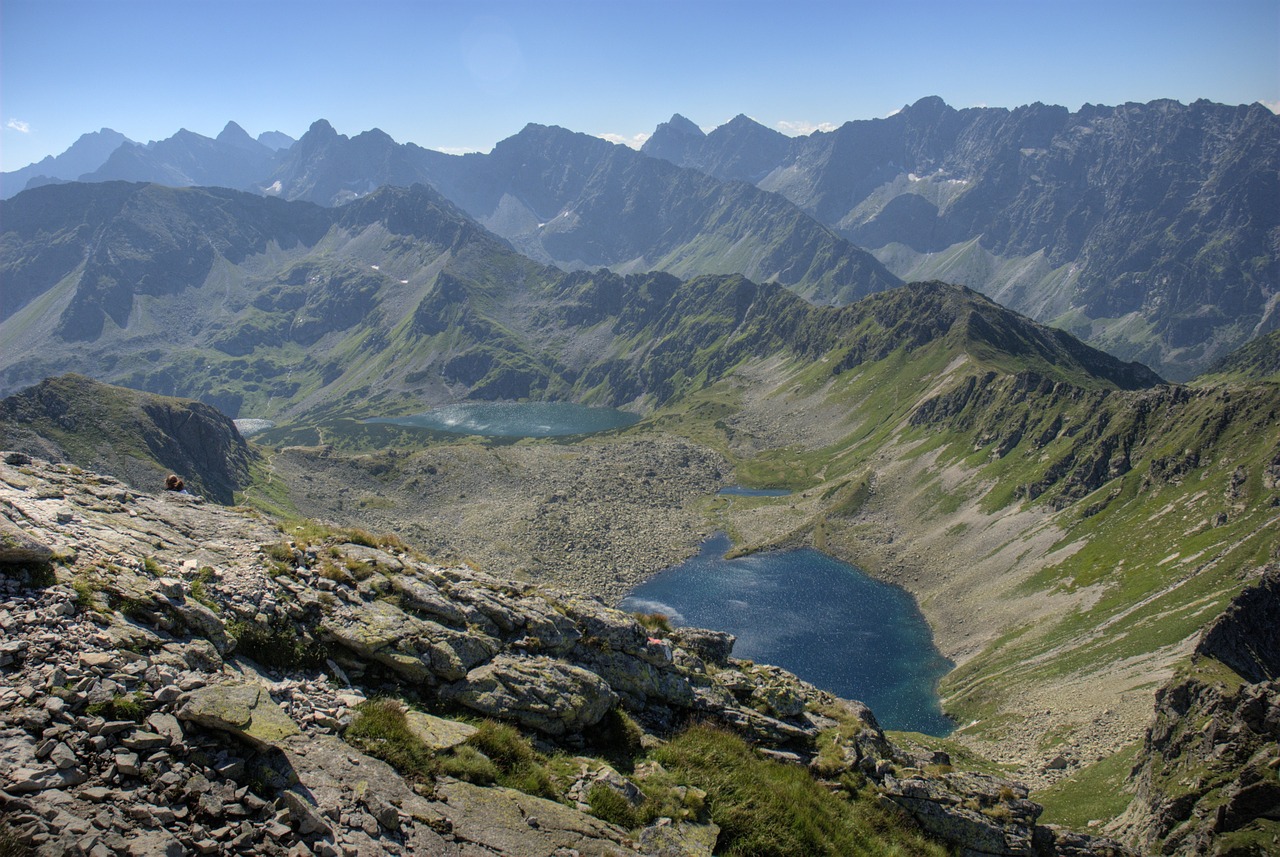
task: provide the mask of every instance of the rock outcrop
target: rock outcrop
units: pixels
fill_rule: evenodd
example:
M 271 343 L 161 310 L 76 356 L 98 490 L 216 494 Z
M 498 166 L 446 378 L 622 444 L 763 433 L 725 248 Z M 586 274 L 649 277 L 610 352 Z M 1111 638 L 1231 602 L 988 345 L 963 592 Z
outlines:
M 1204 630 L 1191 668 L 1157 691 L 1155 712 L 1135 768 L 1135 798 L 1117 824 L 1117 830 L 1146 850 L 1170 855 L 1273 854 L 1280 850 L 1280 702 L 1280 647 L 1276 646 L 1280 612 L 1280 569 L 1270 568 L 1255 585 L 1244 590 L 1217 621 Z
M 455 719 L 467 711 L 517 725 L 541 747 L 570 753 L 595 747 L 623 721 L 639 725 L 637 744 L 660 744 L 693 720 L 711 721 L 738 732 L 773 758 L 804 765 L 838 789 L 841 776 L 860 777 L 917 819 L 921 828 L 967 854 L 1113 854 L 1109 844 L 1085 836 L 1076 850 L 1059 849 L 1053 832 L 1034 823 L 1040 809 L 1014 784 L 959 774 L 936 775 L 888 742 L 865 705 L 832 697 L 780 669 L 732 659 L 729 636 L 686 628 L 656 639 L 631 616 L 589 599 L 430 563 L 393 541 L 341 530 L 290 545 L 272 525 L 254 516 L 170 493 L 137 494 L 108 477 L 38 460 L 0 467 L 0 509 L 56 553 L 59 563 L 9 563 L 0 580 L 0 810 L 3 836 L 40 854 L 303 854 L 580 855 L 712 853 L 717 828 L 704 820 L 666 817 L 630 831 L 586 812 L 601 787 L 626 803 L 640 800 L 640 787 L 607 765 L 578 757 L 583 773 L 559 802 L 495 786 L 396 769 L 340 738 L 375 694 L 412 700 L 404 721 L 428 752 L 447 753 L 475 739 L 477 728 Z M 693 787 L 679 787 L 687 805 L 702 805 Z

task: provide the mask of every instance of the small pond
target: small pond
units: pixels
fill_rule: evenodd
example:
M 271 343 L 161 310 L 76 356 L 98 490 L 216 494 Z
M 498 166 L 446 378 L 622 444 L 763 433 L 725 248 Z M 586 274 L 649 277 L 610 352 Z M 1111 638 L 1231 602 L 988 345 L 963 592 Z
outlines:
M 705 542 L 699 555 L 643 583 L 622 601 L 622 610 L 665 613 L 673 623 L 725 631 L 736 634 L 735 657 L 781 666 L 813 684 L 845 698 L 861 700 L 871 707 L 883 728 L 946 735 L 955 725 L 943 715 L 936 689 L 938 680 L 954 666 L 934 646 L 930 630 L 909 592 L 876 580 L 854 567 L 811 549 L 756 554 L 731 560 L 722 559 L 731 542 L 721 534 Z
M 234 419 L 233 422 L 240 434 L 245 437 L 262 432 L 275 427 L 276 424 L 271 420 L 252 418 Z
M 756 497 L 778 497 L 789 496 L 792 492 L 786 489 L 769 489 L 765 488 L 759 489 L 748 488 L 740 486 L 728 486 L 720 489 L 717 493 L 721 495 L 743 496 Z
M 424 428 L 453 433 L 498 437 L 550 437 L 587 434 L 629 426 L 639 421 L 638 415 L 611 408 L 593 407 L 568 402 L 465 402 L 436 408 L 426 413 L 402 417 L 369 419 L 368 423 L 383 423 Z

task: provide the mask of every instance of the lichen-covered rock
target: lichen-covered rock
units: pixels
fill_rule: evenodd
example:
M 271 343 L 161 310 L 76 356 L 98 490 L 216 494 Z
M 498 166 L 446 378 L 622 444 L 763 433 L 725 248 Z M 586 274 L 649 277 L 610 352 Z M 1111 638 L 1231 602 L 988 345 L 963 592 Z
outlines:
M 573 853 L 586 857 L 609 857 L 638 854 L 622 830 L 567 806 L 504 788 L 482 788 L 463 782 L 445 782 L 438 787 L 437 794 L 447 805 L 446 813 L 456 839 L 500 854 L 527 857 L 560 857 Z
M 0 564 L 39 562 L 48 561 L 53 555 L 52 549 L 4 517 L 0 515 Z
M 385 665 L 411 681 L 433 684 L 441 680 L 449 681 L 463 678 L 472 668 L 490 658 L 500 650 L 500 643 L 479 633 L 456 631 L 429 620 L 415 618 L 387 601 L 376 600 L 335 612 L 324 619 L 319 628 L 325 639 L 342 645 L 363 657 Z
M 696 703 L 695 684 L 706 684 L 705 680 L 696 683 L 688 676 L 668 667 L 659 667 L 648 661 L 620 651 L 602 651 L 579 646 L 573 654 L 574 661 L 602 677 L 613 690 L 621 696 L 629 708 L 640 709 L 650 700 L 683 708 L 692 708 Z
M 617 703 L 618 698 L 606 682 L 593 672 L 543 656 L 527 657 L 502 654 L 490 662 L 468 673 L 465 679 L 442 688 L 441 695 L 483 714 L 512 720 L 549 735 L 558 736 L 594 725 Z
M 736 637 L 729 633 L 704 629 L 682 627 L 674 629 L 666 636 L 673 644 L 694 654 L 706 662 L 718 667 L 724 667 L 728 665 Z
M 564 599 L 560 602 L 565 614 L 577 624 L 583 635 L 584 643 L 601 649 L 625 652 L 634 656 L 654 657 L 648 646 L 648 632 L 629 614 L 607 607 L 597 599 L 580 596 L 575 596 Z
M 650 857 L 711 857 L 720 833 L 720 827 L 713 823 L 700 824 L 661 818 L 641 831 L 639 837 L 639 849 Z
M 348 817 L 357 814 L 351 804 L 353 798 L 373 823 L 363 830 L 348 830 L 346 837 L 362 856 L 388 853 L 379 843 L 393 833 L 413 854 L 453 854 L 436 830 L 449 828 L 443 805 L 420 796 L 387 764 L 364 754 L 334 736 L 300 736 L 282 742 L 280 748 L 296 781 L 295 785 L 282 793 L 293 826 L 301 832 L 304 826 L 311 832 L 323 832 L 341 818 L 340 807 L 347 807 Z
M 297 724 L 273 701 L 265 688 L 251 684 L 233 684 L 228 683 L 208 686 L 194 691 L 177 713 L 181 720 L 228 732 L 261 748 L 279 745 L 284 739 L 302 733 Z
M 900 779 L 887 775 L 881 784 L 882 794 L 889 800 L 906 810 L 925 831 L 958 847 L 961 857 L 996 855 L 1003 857 L 1033 857 L 1035 822 L 1043 808 L 1028 800 L 1026 788 L 984 775 L 955 773 L 936 777 L 914 776 Z
M 442 718 L 423 712 L 411 709 L 405 712 L 407 725 L 412 733 L 435 751 L 442 751 L 450 749 L 463 743 L 478 731 L 476 727 L 464 722 Z
M 426 614 L 451 625 L 462 626 L 466 625 L 466 618 L 462 610 L 439 591 L 434 584 L 409 575 L 394 575 L 391 579 L 392 588 L 401 597 L 404 604 L 417 612 Z

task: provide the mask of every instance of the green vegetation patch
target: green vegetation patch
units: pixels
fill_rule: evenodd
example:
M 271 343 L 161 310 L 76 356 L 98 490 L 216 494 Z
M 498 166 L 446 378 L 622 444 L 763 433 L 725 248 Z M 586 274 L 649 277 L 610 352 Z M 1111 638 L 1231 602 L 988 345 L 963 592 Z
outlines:
M 346 741 L 361 750 L 386 762 L 410 782 L 430 781 L 438 769 L 431 748 L 410 730 L 401 702 L 393 699 L 381 698 L 364 701 L 356 708 L 357 716 L 342 736 Z
M 1136 742 L 1082 769 L 1071 777 L 1035 794 L 1035 799 L 1046 808 L 1039 823 L 1057 824 L 1084 831 L 1092 821 L 1109 821 L 1119 816 L 1127 808 L 1133 797 L 1128 780 L 1142 742 Z
M 717 854 L 762 857 L 810 857 L 828 855 L 880 857 L 899 855 L 946 855 L 946 849 L 925 839 L 904 816 L 880 806 L 868 796 L 831 793 L 814 780 L 804 768 L 761 758 L 740 737 L 713 727 L 699 724 L 652 753 L 677 779 L 706 791 L 712 820 L 721 828 Z

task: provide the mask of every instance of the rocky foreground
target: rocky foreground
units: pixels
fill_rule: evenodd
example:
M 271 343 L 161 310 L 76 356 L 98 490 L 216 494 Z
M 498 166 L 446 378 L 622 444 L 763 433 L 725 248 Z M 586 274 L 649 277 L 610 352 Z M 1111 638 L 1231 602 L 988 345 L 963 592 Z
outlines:
M 732 637 L 707 630 L 649 628 L 597 600 L 429 563 L 395 540 L 307 524 L 287 536 L 258 516 L 177 493 L 142 494 L 108 477 L 10 452 L 0 470 L 0 807 L 4 850 L 42 854 L 547 855 L 715 853 L 721 833 L 695 785 L 676 786 L 679 811 L 627 828 L 601 819 L 602 796 L 636 805 L 665 776 L 658 761 L 642 761 L 628 778 L 600 757 L 619 723 L 636 732 L 639 748 L 660 747 L 692 721 L 712 722 L 749 740 L 760 753 L 808 769 L 831 789 L 856 780 L 862 798 L 887 806 L 908 825 L 964 855 L 1123 854 L 1117 843 L 1036 825 L 1040 809 L 1016 783 L 952 771 L 943 753 L 919 760 L 889 744 L 866 706 L 832 697 L 779 669 L 732 658 Z M 372 757 L 378 742 L 351 740 L 370 713 L 390 707 L 432 753 L 480 762 L 473 740 L 490 720 L 514 725 L 542 752 L 568 761 L 554 800 L 443 773 L 423 776 Z

